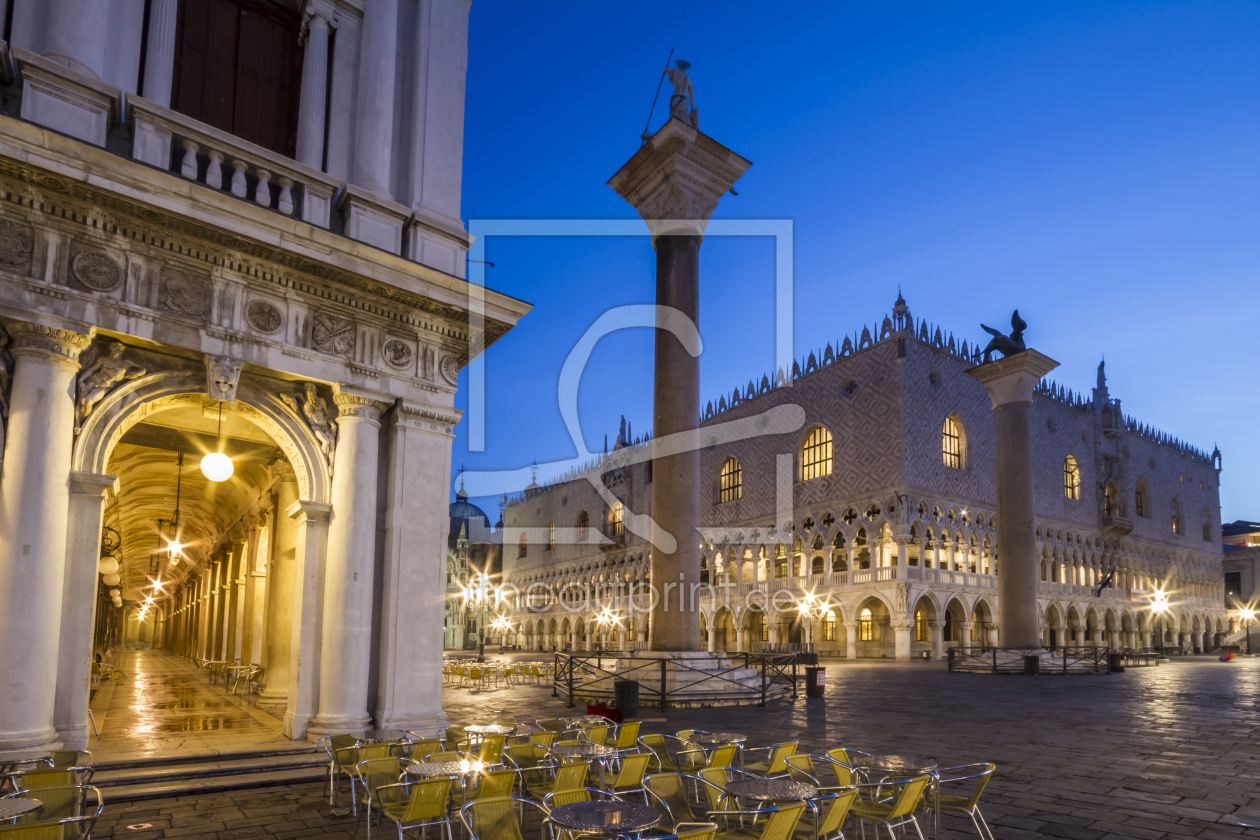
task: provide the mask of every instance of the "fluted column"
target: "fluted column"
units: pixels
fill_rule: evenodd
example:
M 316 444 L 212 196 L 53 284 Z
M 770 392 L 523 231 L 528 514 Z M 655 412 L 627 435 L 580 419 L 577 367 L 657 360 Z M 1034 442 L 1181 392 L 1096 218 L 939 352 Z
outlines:
M 87 335 L 4 318 L 14 362 L 3 475 L 0 479 L 0 754 L 25 748 L 49 748 L 58 742 L 54 719 L 70 494 L 69 484 L 75 416 L 74 394 L 79 353 L 90 343 Z
M 266 620 L 266 644 L 264 686 L 257 704 L 260 709 L 271 710 L 284 708 L 287 702 L 290 676 L 289 672 L 293 619 L 297 522 L 283 513 L 298 501 L 298 488 L 292 468 L 285 464 L 272 469 L 278 474 L 275 509 L 277 513 L 273 518 L 274 534 L 268 572 Z
M 174 60 L 178 0 L 151 0 L 147 43 L 145 57 L 145 70 L 143 82 L 143 97 L 163 107 L 170 107 L 173 84 Z
M 338 408 L 338 438 L 335 461 L 337 465 L 332 484 L 332 517 L 328 532 L 328 548 L 325 577 L 318 713 L 310 725 L 313 735 L 364 730 L 370 721 L 367 706 L 373 612 L 373 582 L 375 561 L 380 413 L 388 406 L 380 401 L 343 390 L 333 398 Z
M 109 0 L 46 0 L 48 7 L 47 16 L 45 56 L 61 62 L 75 70 L 100 79 L 104 72 L 110 8 Z
M 323 163 L 328 71 L 329 22 L 324 11 L 313 3 L 307 3 L 306 40 L 303 64 L 296 147 L 296 155 L 299 162 L 317 170 L 322 170 Z
M 393 135 L 395 68 L 397 45 L 398 0 L 372 0 L 366 5 L 361 36 L 357 109 L 355 131 L 353 176 L 352 182 L 378 198 L 388 199 L 390 195 L 391 154 Z

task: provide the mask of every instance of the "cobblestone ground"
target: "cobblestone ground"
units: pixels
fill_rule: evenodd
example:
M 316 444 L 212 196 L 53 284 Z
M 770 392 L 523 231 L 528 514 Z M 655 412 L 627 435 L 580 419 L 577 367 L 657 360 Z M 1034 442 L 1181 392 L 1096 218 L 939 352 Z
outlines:
M 910 753 L 936 758 L 944 765 L 992 760 L 999 768 L 981 804 L 999 840 L 1039 837 L 1104 838 L 1260 837 L 1260 658 L 1222 663 L 1212 658 L 1188 658 L 1164 667 L 1132 669 L 1121 675 L 1039 678 L 950 675 L 937 663 L 829 662 L 826 700 L 783 702 L 764 709 L 642 710 L 645 732 L 697 728 L 743 732 L 756 745 L 795 739 L 811 752 L 840 744 L 869 751 Z M 102 840 L 115 835 L 133 840 L 169 838 L 235 840 L 251 838 L 350 837 L 353 820 L 333 817 L 316 784 L 107 807 L 94 835 Z M 445 710 L 452 722 L 469 723 L 501 718 L 528 720 L 565 714 L 565 703 L 547 687 L 512 686 L 482 691 L 449 687 L 445 694 Z M 947 821 L 945 837 L 970 837 L 969 825 Z M 149 830 L 127 830 L 126 824 L 152 823 Z

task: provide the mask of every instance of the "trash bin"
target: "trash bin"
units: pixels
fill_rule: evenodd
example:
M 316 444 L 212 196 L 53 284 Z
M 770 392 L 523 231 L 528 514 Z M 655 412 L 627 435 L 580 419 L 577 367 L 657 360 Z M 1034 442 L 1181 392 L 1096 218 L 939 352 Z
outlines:
M 1108 659 L 1109 671 L 1112 673 L 1122 673 L 1126 670 L 1123 664 L 1124 655 L 1120 653 L 1108 653 Z
M 639 713 L 639 682 L 630 680 L 619 680 L 614 682 L 615 706 L 624 719 L 637 718 Z
M 822 698 L 824 695 L 825 683 L 825 668 L 821 667 L 806 667 L 805 671 L 806 683 L 806 698 Z
M 1036 655 L 1026 655 L 1024 658 L 1024 675 L 1039 675 L 1040 671 L 1040 656 Z
M 931 651 L 927 650 L 921 651 L 921 656 L 924 661 L 931 661 Z

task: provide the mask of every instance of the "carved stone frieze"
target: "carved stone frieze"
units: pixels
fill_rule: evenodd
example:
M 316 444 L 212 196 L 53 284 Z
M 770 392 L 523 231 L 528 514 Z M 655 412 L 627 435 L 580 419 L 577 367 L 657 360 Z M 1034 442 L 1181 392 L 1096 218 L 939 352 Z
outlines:
M 315 313 L 312 330 L 311 340 L 313 349 L 326 354 L 347 357 L 351 356 L 354 350 L 356 326 L 354 320 L 325 311 Z
M 146 375 L 146 367 L 126 358 L 127 347 L 118 340 L 99 338 L 82 360 L 82 366 L 77 376 L 77 395 L 75 433 L 79 433 L 83 422 L 103 399 L 124 383 Z
M 327 401 L 319 395 L 317 386 L 313 383 L 308 382 L 304 384 L 303 394 L 297 397 L 283 393 L 279 394 L 280 399 L 305 422 L 319 443 L 321 451 L 328 463 L 330 477 L 333 473 L 337 434 L 337 429 L 330 412 Z
M 71 272 L 76 280 L 88 289 L 99 292 L 109 292 L 115 290 L 122 282 L 122 272 L 116 261 L 104 253 L 92 251 L 84 251 L 77 254 L 71 261 Z
M 387 364 L 398 370 L 405 370 L 413 366 L 414 352 L 411 346 L 406 342 L 397 338 L 388 338 L 383 343 L 381 349 L 382 356 Z
M 211 400 L 226 402 L 230 404 L 235 404 L 240 375 L 243 367 L 243 362 L 224 355 L 207 355 L 206 359 L 207 377 L 207 392 Z
M 160 305 L 166 309 L 196 319 L 203 319 L 209 312 L 212 294 L 212 287 L 208 278 L 193 276 L 179 270 L 164 266 L 161 272 L 161 284 Z
M 0 264 L 11 265 L 25 265 L 30 259 L 33 251 L 34 237 L 33 229 L 29 226 L 9 219 L 0 219 Z
M 269 301 L 261 299 L 254 299 L 246 309 L 246 318 L 252 328 L 261 333 L 268 334 L 276 332 L 283 324 L 283 316 L 279 308 Z
M 449 354 L 442 357 L 440 365 L 440 371 L 443 378 L 452 386 L 456 385 L 459 372 L 462 366 L 459 358 Z
M 428 345 L 422 345 L 420 349 L 420 375 L 422 379 L 432 382 L 437 374 L 437 349 Z

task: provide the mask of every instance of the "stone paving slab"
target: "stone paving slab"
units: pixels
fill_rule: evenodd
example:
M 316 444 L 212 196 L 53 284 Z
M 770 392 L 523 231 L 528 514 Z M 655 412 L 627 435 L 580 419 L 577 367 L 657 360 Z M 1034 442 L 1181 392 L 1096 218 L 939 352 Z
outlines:
M 826 699 L 780 703 L 767 707 L 678 710 L 643 709 L 644 731 L 672 732 L 684 728 L 743 732 L 755 746 L 796 739 L 811 753 L 839 744 L 875 752 L 917 753 L 949 765 L 992 760 L 999 768 L 981 804 L 999 840 L 1046 837 L 1086 840 L 1260 837 L 1260 659 L 1237 659 L 1230 663 L 1192 656 L 1158 668 L 1129 669 L 1125 674 L 1063 677 L 949 675 L 939 663 L 824 662 L 829 674 Z M 351 837 L 355 823 L 350 817 L 334 817 L 318 783 L 107 806 L 94 837 L 133 840 L 247 840 L 255 838 Z M 451 722 L 468 724 L 506 718 L 524 721 L 573 713 L 546 687 L 524 685 L 479 691 L 448 686 L 443 701 Z M 972 837 L 969 822 L 947 821 L 945 837 Z M 127 830 L 126 824 L 152 823 L 151 829 Z

